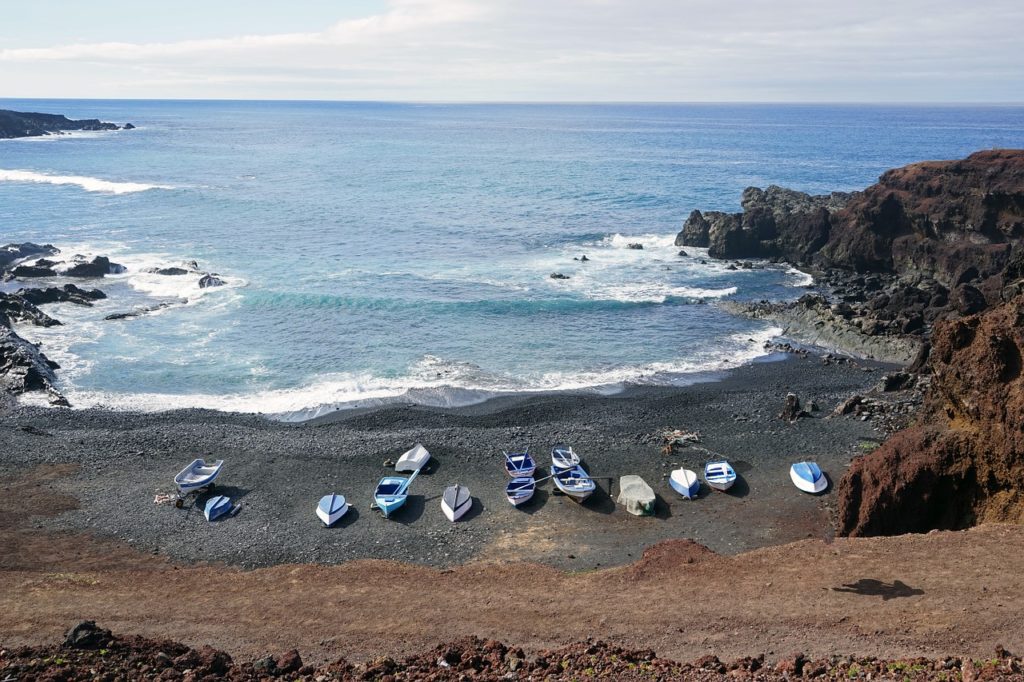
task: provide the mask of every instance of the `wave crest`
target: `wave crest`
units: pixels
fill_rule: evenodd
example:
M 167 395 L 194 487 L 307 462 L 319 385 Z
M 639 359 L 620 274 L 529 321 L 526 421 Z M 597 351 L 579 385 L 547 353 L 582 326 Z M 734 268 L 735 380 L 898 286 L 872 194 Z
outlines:
M 10 170 L 0 169 L 0 182 L 28 182 L 58 185 L 75 185 L 87 191 L 120 195 L 156 189 L 172 190 L 176 188 L 172 186 L 131 182 L 110 181 L 86 176 L 57 175 L 21 170 Z

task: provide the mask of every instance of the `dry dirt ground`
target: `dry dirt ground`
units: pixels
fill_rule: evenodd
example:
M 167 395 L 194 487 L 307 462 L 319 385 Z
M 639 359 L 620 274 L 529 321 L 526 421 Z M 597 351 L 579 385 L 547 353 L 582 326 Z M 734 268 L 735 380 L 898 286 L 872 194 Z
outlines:
M 446 570 L 374 560 L 355 561 L 335 566 L 285 565 L 248 571 L 217 565 L 178 565 L 110 541 L 37 529 L 40 516 L 75 507 L 76 500 L 58 491 L 57 481 L 70 473 L 69 465 L 38 467 L 0 486 L 0 641 L 6 646 L 57 642 L 70 625 L 88 617 L 117 632 L 174 638 L 190 645 L 210 644 L 243 659 L 296 646 L 308 663 L 345 657 L 357 661 L 380 655 L 404 656 L 469 634 L 498 639 L 530 651 L 594 637 L 630 647 L 652 648 L 662 657 L 688 661 L 710 652 L 727 659 L 764 652 L 770 662 L 798 650 L 817 657 L 837 653 L 892 657 L 989 656 L 998 644 L 1013 652 L 1024 651 L 1024 527 L 984 526 L 967 531 L 872 539 L 807 540 L 732 556 L 720 556 L 688 541 L 661 542 L 631 566 L 575 573 L 524 563 L 478 562 Z

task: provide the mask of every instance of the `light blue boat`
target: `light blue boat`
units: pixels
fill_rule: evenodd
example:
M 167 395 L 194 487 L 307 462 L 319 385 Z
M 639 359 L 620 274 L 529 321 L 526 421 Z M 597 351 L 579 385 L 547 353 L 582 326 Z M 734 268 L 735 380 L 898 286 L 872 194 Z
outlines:
M 326 526 L 331 526 L 347 512 L 350 506 L 343 495 L 334 494 L 330 494 L 321 498 L 316 511 L 317 515 Z
M 390 476 L 383 477 L 377 485 L 374 495 L 374 502 L 385 518 L 389 518 L 391 514 L 404 505 L 408 497 L 408 488 L 420 471 L 416 470 L 410 477 Z
M 575 501 L 582 502 L 596 490 L 596 484 L 583 468 L 579 464 L 567 469 L 552 469 L 552 480 L 558 489 Z
M 678 493 L 682 496 L 688 499 L 693 499 L 699 494 L 700 488 L 700 482 L 695 472 L 684 468 L 680 468 L 672 471 L 670 475 L 669 482 L 670 486 Z
M 714 489 L 721 491 L 726 491 L 735 483 L 737 476 L 733 468 L 727 461 L 722 460 L 720 461 L 708 462 L 705 467 L 704 476 L 709 486 Z
M 814 494 L 822 492 L 828 487 L 828 480 L 817 464 L 813 462 L 804 461 L 792 465 L 790 471 L 791 479 L 795 486 L 802 491 Z
M 231 512 L 232 508 L 231 500 L 227 496 L 219 495 L 211 498 L 204 504 L 204 515 L 208 521 L 214 521 L 223 516 Z

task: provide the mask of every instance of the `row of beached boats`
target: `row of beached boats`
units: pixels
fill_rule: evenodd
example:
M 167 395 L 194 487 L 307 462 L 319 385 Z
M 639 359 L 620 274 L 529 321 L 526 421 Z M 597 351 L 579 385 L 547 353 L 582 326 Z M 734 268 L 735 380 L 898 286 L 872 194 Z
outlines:
M 535 478 L 538 466 L 528 449 L 519 453 L 504 453 L 505 469 L 510 478 L 505 489 L 507 501 L 516 507 L 526 504 L 533 496 L 539 483 L 550 479 L 558 490 L 574 501 L 582 503 L 596 490 L 596 482 L 583 467 L 581 459 L 572 447 L 560 444 L 552 447 L 550 472 L 547 476 Z M 418 442 L 413 448 L 403 454 L 394 465 L 396 473 L 409 472 L 409 476 L 388 475 L 380 479 L 374 491 L 372 506 L 387 519 L 407 502 L 411 485 L 430 460 L 430 452 Z M 211 491 L 223 465 L 223 459 L 208 464 L 202 459 L 196 459 L 174 478 L 179 492 L 175 505 L 180 508 L 188 496 Z M 828 479 L 815 462 L 804 461 L 793 464 L 790 469 L 791 480 L 798 489 L 815 495 L 828 488 Z M 441 500 L 442 513 L 453 523 L 472 509 L 473 499 L 467 486 L 457 484 L 446 487 Z M 727 491 L 736 483 L 737 473 L 726 459 L 707 462 L 704 468 L 704 481 L 714 490 Z M 315 514 L 327 526 L 331 526 L 346 515 L 350 507 L 344 495 L 332 492 L 319 499 Z M 669 486 L 687 500 L 699 496 L 701 483 L 696 472 L 685 468 L 672 470 L 669 479 Z M 206 500 L 203 511 L 209 522 L 238 510 L 226 495 L 215 495 Z

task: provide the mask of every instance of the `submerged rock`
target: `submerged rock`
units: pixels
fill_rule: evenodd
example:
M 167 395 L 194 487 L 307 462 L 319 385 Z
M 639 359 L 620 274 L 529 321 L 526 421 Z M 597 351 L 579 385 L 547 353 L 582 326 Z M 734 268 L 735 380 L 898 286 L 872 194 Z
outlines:
M 549 275 L 550 279 L 561 280 L 566 280 L 570 279 L 570 277 L 561 273 L 556 272 Z

